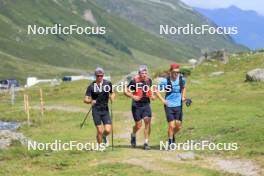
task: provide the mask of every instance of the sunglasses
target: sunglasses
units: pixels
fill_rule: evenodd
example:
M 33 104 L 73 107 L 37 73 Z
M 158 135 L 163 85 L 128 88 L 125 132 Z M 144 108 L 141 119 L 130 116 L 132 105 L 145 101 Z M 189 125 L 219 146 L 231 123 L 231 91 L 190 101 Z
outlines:
M 173 71 L 172 74 L 179 74 L 180 72 Z
M 145 70 L 141 71 L 139 71 L 139 74 L 147 74 L 149 73 Z
M 103 75 L 96 75 L 96 77 L 103 77 Z
M 139 74 L 141 75 L 147 75 L 147 73 L 146 72 L 142 72 L 142 73 Z

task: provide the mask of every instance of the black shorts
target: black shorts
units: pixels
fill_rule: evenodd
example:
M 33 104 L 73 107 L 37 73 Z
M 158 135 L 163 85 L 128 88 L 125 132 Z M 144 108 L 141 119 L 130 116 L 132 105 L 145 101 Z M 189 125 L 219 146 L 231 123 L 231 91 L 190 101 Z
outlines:
M 112 124 L 112 121 L 110 116 L 109 109 L 108 107 L 93 107 L 92 110 L 92 114 L 94 123 L 96 126 L 101 125 L 102 121 L 104 125 L 107 124 Z
M 136 106 L 132 105 L 132 113 L 134 120 L 135 121 L 139 121 L 143 119 L 144 117 L 148 117 L 151 118 L 152 114 L 150 104 L 146 103 L 148 104 L 141 106 Z
M 169 122 L 175 120 L 183 121 L 182 120 L 183 115 L 182 111 L 182 107 L 180 106 L 174 107 L 170 107 L 164 106 L 167 120 Z

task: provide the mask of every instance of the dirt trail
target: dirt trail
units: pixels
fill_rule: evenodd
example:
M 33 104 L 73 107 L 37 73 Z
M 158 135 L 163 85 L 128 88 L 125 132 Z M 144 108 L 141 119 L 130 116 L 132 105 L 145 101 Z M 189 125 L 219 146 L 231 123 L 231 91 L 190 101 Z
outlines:
M 261 168 L 254 162 L 250 160 L 244 159 L 225 158 L 215 157 L 209 157 L 198 154 L 192 151 L 160 151 L 157 147 L 150 151 L 145 151 L 139 148 L 133 149 L 129 147 L 129 143 L 131 128 L 134 123 L 131 112 L 113 112 L 118 116 L 122 116 L 121 120 L 114 123 L 122 123 L 122 128 L 118 127 L 118 124 L 115 125 L 115 140 L 117 140 L 120 145 L 128 146 L 127 147 L 126 155 L 116 160 L 112 160 L 109 162 L 116 162 L 134 165 L 142 167 L 147 170 L 156 171 L 164 174 L 175 175 L 177 172 L 177 167 L 172 167 L 180 163 L 197 166 L 198 167 L 225 172 L 232 174 L 237 174 L 245 176 L 260 176 L 262 172 Z M 143 125 L 142 128 L 137 135 L 137 140 L 139 145 L 143 144 L 144 137 L 143 132 Z M 152 123 L 156 123 L 155 114 L 152 119 Z
M 132 113 L 129 111 L 124 112 L 120 111 L 114 111 L 115 117 L 118 116 L 119 116 L 120 121 L 122 124 L 122 126 L 118 125 L 115 126 L 115 135 L 114 133 L 115 139 L 120 139 L 119 144 L 124 145 L 129 145 L 130 143 L 130 137 L 134 123 L 133 116 L 132 118 Z M 143 145 L 144 141 L 144 122 L 142 122 L 142 126 L 140 130 L 137 133 L 137 141 L 138 145 Z M 153 116 L 151 120 L 152 122 L 150 123 L 155 123 L 155 114 L 153 114 Z M 114 124 L 116 120 L 114 118 Z M 117 122 L 119 122 L 118 120 Z M 151 141 L 150 142 L 151 144 Z
M 221 170 L 232 173 L 238 173 L 242 175 L 249 176 L 256 176 L 260 175 L 260 167 L 256 165 L 253 161 L 244 159 L 232 159 L 228 160 L 228 159 L 215 158 L 213 159 L 212 159 L 214 167 L 218 169 L 219 170 Z
M 201 155 L 198 155 L 193 152 L 184 152 L 164 151 L 152 150 L 147 152 L 136 150 L 136 153 L 130 151 L 131 157 L 127 156 L 127 158 L 120 161 L 119 162 L 133 165 L 142 167 L 147 170 L 160 172 L 164 174 L 175 175 L 177 172 L 178 167 L 174 167 L 180 164 L 186 164 L 192 166 L 213 170 L 217 170 L 224 173 L 225 172 L 231 174 L 237 175 L 237 174 L 245 176 L 261 176 L 263 172 L 257 164 L 250 160 L 244 159 L 240 159 L 226 158 L 224 159 L 219 157 L 213 158 L 205 157 Z
M 68 112 L 84 112 L 84 113 L 88 111 L 90 109 L 88 108 L 83 108 L 76 106 L 71 105 L 59 104 L 53 104 L 49 105 L 45 105 L 45 110 L 58 110 Z M 32 106 L 31 108 L 36 109 L 40 109 L 40 107 L 35 105 L 36 106 Z
M 237 174 L 245 176 L 259 176 L 263 174 L 263 171 L 254 161 L 245 159 L 224 158 L 216 157 L 208 157 L 199 155 L 192 151 L 185 152 L 179 151 L 161 151 L 156 148 L 150 151 L 145 151 L 140 148 L 133 149 L 129 147 L 130 143 L 130 135 L 134 122 L 130 111 L 113 111 L 114 115 L 114 135 L 115 143 L 117 147 L 125 146 L 125 154 L 120 156 L 115 159 L 108 160 L 104 160 L 104 163 L 124 163 L 138 166 L 142 167 L 147 170 L 156 171 L 164 174 L 175 175 L 175 172 L 177 172 L 177 167 L 173 167 L 179 163 L 197 166 L 198 167 L 226 172 L 232 174 Z M 76 106 L 67 105 L 59 104 L 45 106 L 46 110 L 59 110 L 69 112 L 87 112 L 87 109 Z M 144 139 L 143 128 L 144 130 L 144 123 L 141 130 L 137 134 L 137 141 L 139 146 L 143 145 Z M 155 114 L 152 119 L 152 123 L 156 123 Z M 39 108 L 37 105 L 32 108 Z M 96 164 L 102 164 L 101 162 Z
M 118 139 L 119 140 L 119 144 L 121 141 L 125 141 L 129 142 L 131 132 L 133 123 L 132 119 L 132 115 L 131 112 L 114 111 L 113 113 L 114 113 L 114 131 L 115 129 L 114 139 Z M 115 124 L 119 122 L 115 118 L 116 116 L 120 116 L 119 117 L 118 119 L 122 119 L 122 126 L 118 125 L 115 125 Z M 123 142 L 120 144 L 125 144 L 127 142 Z

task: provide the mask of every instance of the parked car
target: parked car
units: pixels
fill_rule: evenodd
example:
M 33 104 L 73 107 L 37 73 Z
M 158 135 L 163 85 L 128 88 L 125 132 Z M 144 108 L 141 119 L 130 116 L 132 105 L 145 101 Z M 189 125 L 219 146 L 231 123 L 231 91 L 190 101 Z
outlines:
M 5 80 L 1 80 L 0 83 L 0 88 L 3 89 L 10 89 L 13 85 L 15 87 L 19 87 L 19 82 L 17 80 L 13 79 L 9 79 Z

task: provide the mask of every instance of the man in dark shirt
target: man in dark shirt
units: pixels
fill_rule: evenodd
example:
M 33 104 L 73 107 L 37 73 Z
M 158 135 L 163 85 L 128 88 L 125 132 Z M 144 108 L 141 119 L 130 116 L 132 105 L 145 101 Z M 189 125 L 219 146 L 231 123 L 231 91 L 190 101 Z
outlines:
M 131 143 L 132 147 L 136 147 L 136 132 L 141 128 L 142 124 L 142 120 L 144 121 L 145 125 L 144 134 L 145 138 L 144 147 L 145 150 L 149 150 L 150 148 L 148 144 L 148 141 L 151 129 L 151 118 L 152 114 L 150 104 L 150 98 L 154 99 L 151 89 L 152 84 L 152 80 L 148 77 L 147 66 L 143 65 L 139 67 L 138 76 L 137 76 L 132 80 L 130 82 L 125 91 L 125 94 L 128 98 L 129 96 L 132 100 L 132 113 L 135 123 L 131 135 Z
M 103 80 L 104 74 L 104 70 L 101 68 L 96 68 L 95 72 L 96 80 L 89 85 L 86 91 L 84 99 L 84 103 L 93 105 L 92 106 L 92 112 L 93 120 L 97 130 L 97 135 L 96 137 L 99 144 L 103 142 L 103 143 L 107 144 L 107 136 L 110 134 L 112 126 L 112 122 L 109 111 L 108 105 L 109 97 L 112 102 L 114 99 L 115 95 L 112 88 L 112 84 L 111 82 L 104 79 Z

